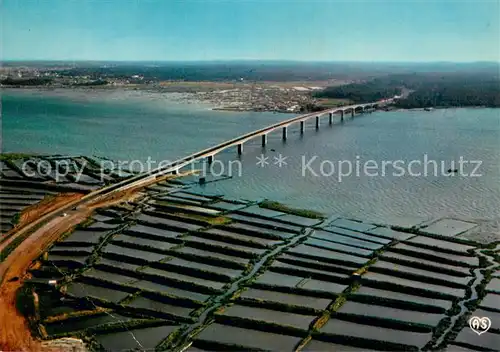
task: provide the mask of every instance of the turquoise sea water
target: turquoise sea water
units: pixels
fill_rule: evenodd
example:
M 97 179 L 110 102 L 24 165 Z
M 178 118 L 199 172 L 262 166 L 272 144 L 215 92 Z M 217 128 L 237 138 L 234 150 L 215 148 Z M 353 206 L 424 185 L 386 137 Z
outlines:
M 291 116 L 287 115 L 268 113 L 212 111 L 209 106 L 201 104 L 189 104 L 165 98 L 153 93 L 130 91 L 125 92 L 79 91 L 59 91 L 9 90 L 2 93 L 3 131 L 3 152 L 24 152 L 95 155 L 106 157 L 115 160 L 145 160 L 149 157 L 155 160 L 173 160 L 224 141 L 235 136 L 261 128 Z
M 233 166 L 233 179 L 208 184 L 196 189 L 204 192 L 224 194 L 229 197 L 250 199 L 269 198 L 297 207 L 313 209 L 329 213 L 388 223 L 404 219 L 426 219 L 446 216 L 477 220 L 500 220 L 500 109 L 448 109 L 429 112 L 419 111 L 378 112 L 364 115 L 331 127 L 323 120 L 320 130 L 316 131 L 311 120 L 304 136 L 299 136 L 298 126 L 290 128 L 288 140 L 283 144 L 280 133 L 270 134 L 268 148 L 262 149 L 259 140 L 246 144 L 243 156 L 238 160 L 235 150 L 227 150 L 216 157 L 229 172 L 229 161 L 241 160 L 242 173 Z M 98 155 L 123 160 L 154 158 L 171 160 L 292 116 L 270 113 L 235 113 L 211 111 L 207 105 L 178 103 L 149 93 L 45 93 L 24 91 L 3 93 L 3 151 Z M 423 161 L 425 157 L 449 168 L 462 157 L 466 161 L 480 161 L 479 177 L 472 177 L 432 175 L 432 166 L 429 176 L 394 176 L 390 166 L 383 177 L 380 167 L 383 161 L 401 160 L 406 165 L 413 160 Z M 371 160 L 379 165 L 377 177 L 354 173 L 339 180 L 338 170 L 331 171 L 330 165 L 337 167 L 340 161 L 362 164 Z M 264 168 L 255 165 L 262 153 L 268 159 Z M 280 153 L 286 160 L 282 167 L 274 164 Z M 314 157 L 310 166 L 318 177 L 302 166 Z M 463 170 L 470 174 L 475 166 L 470 163 Z M 321 175 L 321 162 L 327 174 Z M 416 165 L 415 171 L 424 171 Z

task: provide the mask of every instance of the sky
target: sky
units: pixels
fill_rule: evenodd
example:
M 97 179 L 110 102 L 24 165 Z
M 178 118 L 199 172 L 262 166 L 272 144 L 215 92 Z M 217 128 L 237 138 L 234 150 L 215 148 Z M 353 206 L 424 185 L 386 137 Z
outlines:
M 0 6 L 2 27 L 1 57 L 5 60 L 104 60 L 123 61 L 249 60 L 360 61 L 398 61 L 411 62 L 444 61 L 466 62 L 475 61 L 500 61 L 500 0 L 269 0 L 2 0 Z

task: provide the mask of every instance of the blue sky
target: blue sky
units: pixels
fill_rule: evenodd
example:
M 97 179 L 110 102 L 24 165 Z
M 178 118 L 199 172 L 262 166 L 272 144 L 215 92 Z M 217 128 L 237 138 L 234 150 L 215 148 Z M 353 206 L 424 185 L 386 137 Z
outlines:
M 197 0 L 1 0 L 2 25 L 2 57 L 6 60 L 218 60 L 243 59 L 337 61 L 500 61 L 500 0 L 443 1 L 439 0 L 353 0 L 349 1 L 331 0 L 316 1 L 312 0 L 237 0 L 231 1 Z

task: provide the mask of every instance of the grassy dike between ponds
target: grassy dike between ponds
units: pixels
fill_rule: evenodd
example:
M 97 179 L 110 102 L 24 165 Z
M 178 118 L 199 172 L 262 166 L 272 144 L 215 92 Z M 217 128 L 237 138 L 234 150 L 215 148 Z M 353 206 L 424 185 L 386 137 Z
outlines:
M 238 298 L 244 287 L 248 287 L 260 274 L 265 273 L 276 257 L 290 248 L 295 246 L 307 239 L 314 230 L 307 227 L 305 231 L 289 239 L 283 244 L 273 248 L 270 252 L 260 257 L 258 261 L 254 262 L 252 269 L 239 279 L 233 283 L 225 293 L 215 298 L 210 306 L 201 312 L 197 323 L 190 326 L 180 335 L 173 340 L 169 339 L 160 346 L 161 349 L 169 349 L 174 347 L 178 348 L 183 345 L 200 331 L 215 318 L 215 314 L 222 309 L 227 304 Z M 361 285 L 356 279 L 339 295 L 332 302 L 313 322 L 307 334 L 303 339 L 299 346 L 305 345 L 311 338 L 312 334 L 316 333 L 342 305 L 346 302 L 349 295 L 357 290 Z M 325 219 L 324 215 L 317 212 L 306 210 L 290 208 L 277 202 L 264 201 L 259 204 L 260 207 L 283 212 L 294 215 L 317 219 Z M 369 266 L 376 262 L 376 258 L 373 258 L 355 272 L 360 275 L 367 271 Z M 287 330 L 287 328 L 279 325 L 279 329 L 283 329 Z M 285 304 L 279 306 L 283 309 Z M 382 253 L 380 249 L 377 253 Z
M 325 219 L 325 215 L 319 212 L 310 210 L 294 208 L 290 207 L 278 202 L 269 200 L 265 200 L 258 204 L 260 208 L 278 211 L 289 214 L 313 219 Z
M 0 161 L 6 161 L 6 162 L 15 160 L 20 159 L 25 159 L 35 157 L 41 157 L 42 155 L 31 154 L 27 153 L 0 153 Z
M 162 349 L 169 349 L 175 346 L 181 346 L 187 342 L 189 338 L 195 335 L 204 328 L 206 324 L 212 320 L 215 312 L 224 305 L 229 302 L 236 292 L 244 286 L 249 284 L 257 276 L 260 271 L 264 270 L 263 267 L 270 262 L 277 256 L 303 239 L 307 238 L 312 230 L 307 230 L 289 239 L 283 244 L 276 247 L 266 254 L 265 254 L 256 262 L 254 264 L 251 270 L 232 283 L 228 289 L 222 294 L 214 298 L 211 303 L 210 306 L 200 313 L 197 322 L 191 325 L 180 335 L 174 340 L 166 341 L 159 346 Z
M 480 266 L 472 270 L 474 275 L 473 283 L 468 288 L 466 297 L 458 302 L 455 302 L 454 307 L 450 311 L 443 327 L 440 327 L 439 336 L 432 340 L 432 344 L 429 348 L 433 350 L 440 350 L 445 347 L 448 341 L 453 341 L 467 324 L 470 313 L 477 309 L 481 301 L 487 294 L 485 288 L 491 280 L 494 272 L 500 269 L 500 255 L 487 249 L 482 251 L 480 248 L 474 253 L 480 257 Z M 491 243 L 490 245 L 486 247 L 491 247 Z

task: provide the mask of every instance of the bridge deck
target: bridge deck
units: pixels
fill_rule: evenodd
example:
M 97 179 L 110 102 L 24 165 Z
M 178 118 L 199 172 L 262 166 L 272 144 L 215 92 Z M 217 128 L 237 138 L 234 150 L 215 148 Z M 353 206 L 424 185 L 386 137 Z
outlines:
M 376 107 L 392 103 L 395 99 L 387 99 L 375 102 L 338 107 L 317 112 L 297 116 L 243 135 L 209 148 L 203 150 L 180 159 L 166 166 L 152 170 L 144 174 L 139 175 L 102 189 L 83 198 L 82 202 L 98 197 L 103 196 L 111 192 L 123 191 L 127 189 L 137 187 L 153 180 L 159 176 L 179 171 L 182 168 L 198 160 L 212 156 L 228 148 L 244 143 L 249 140 L 272 132 L 280 128 L 288 127 L 290 125 L 298 122 L 305 121 L 313 117 L 329 114 L 334 114 L 338 112 L 354 111 L 358 108 Z

